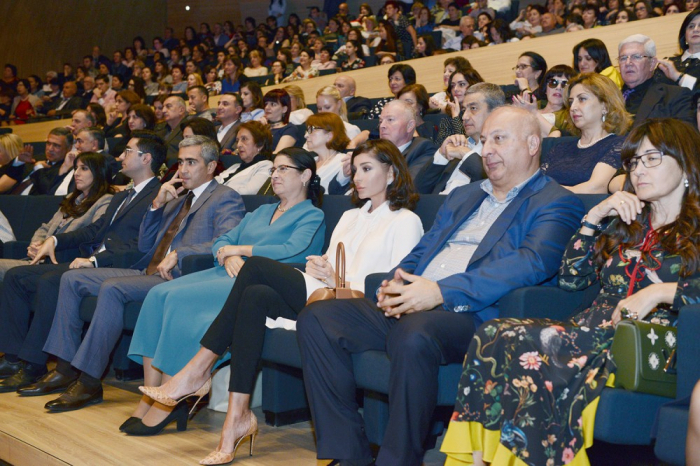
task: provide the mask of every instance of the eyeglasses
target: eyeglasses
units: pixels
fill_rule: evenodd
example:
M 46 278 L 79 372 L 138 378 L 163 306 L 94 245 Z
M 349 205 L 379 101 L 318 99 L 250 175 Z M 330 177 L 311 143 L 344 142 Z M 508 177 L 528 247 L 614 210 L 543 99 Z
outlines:
M 639 156 L 635 156 L 623 161 L 622 165 L 625 170 L 629 172 L 633 172 L 637 167 L 640 161 L 644 167 L 649 168 L 656 167 L 662 163 L 662 159 L 665 154 L 661 151 L 651 151 Z
M 127 154 L 125 155 L 129 155 L 133 152 L 134 152 L 140 155 L 144 154 L 145 152 L 127 147 L 127 148 L 124 149 L 123 153 Z
M 304 169 L 297 167 L 286 165 L 280 165 L 277 167 L 273 167 L 269 169 L 269 172 L 270 176 L 274 176 L 272 175 L 277 171 L 280 175 L 284 176 L 290 170 L 294 170 L 303 171 Z
M 560 84 L 562 89 L 563 89 L 567 86 L 569 81 L 564 79 L 559 80 L 559 79 L 554 78 L 550 78 L 548 81 L 548 86 L 553 89 L 556 89 Z
M 313 133 L 314 131 L 319 130 L 323 130 L 325 129 L 321 127 L 309 126 L 308 128 L 307 126 L 306 134 L 309 135 Z
M 619 56 L 617 59 L 618 63 L 622 64 L 627 62 L 629 58 L 633 63 L 637 63 L 644 59 L 645 58 L 653 58 L 650 56 L 643 55 L 637 54 L 633 54 L 635 55 L 627 55 Z
M 529 67 L 532 68 L 532 65 L 524 64 L 519 64 L 512 68 L 513 71 L 520 70 L 518 71 L 523 71 L 527 68 Z

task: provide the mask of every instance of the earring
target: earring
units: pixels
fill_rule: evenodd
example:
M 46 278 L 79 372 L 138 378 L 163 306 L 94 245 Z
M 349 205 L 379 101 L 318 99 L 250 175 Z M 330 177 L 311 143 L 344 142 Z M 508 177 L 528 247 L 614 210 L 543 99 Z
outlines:
M 389 186 L 393 183 L 393 179 L 389 180 L 387 180 L 387 186 Z
M 689 188 L 689 182 L 687 178 L 685 179 L 684 180 L 684 186 L 685 188 Z
M 607 113 L 603 113 L 602 116 L 602 122 L 604 123 L 606 121 L 606 117 Z
M 306 187 L 307 183 L 305 180 L 303 183 L 302 181 L 302 186 L 305 187 Z

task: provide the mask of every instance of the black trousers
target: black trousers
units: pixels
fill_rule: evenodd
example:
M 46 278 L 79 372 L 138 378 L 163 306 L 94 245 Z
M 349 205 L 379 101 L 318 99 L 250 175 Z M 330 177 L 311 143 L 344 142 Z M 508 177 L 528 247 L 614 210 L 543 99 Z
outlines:
M 389 396 L 389 422 L 376 465 L 420 465 L 424 454 L 422 446 L 429 430 L 437 399 L 438 371 L 441 364 L 463 361 L 476 327 L 472 316 L 467 313 L 455 313 L 439 310 L 404 315 L 399 319 L 385 317 L 372 300 L 360 299 L 316 302 L 305 308 L 298 318 L 297 329 L 302 359 L 305 385 L 316 432 L 318 459 L 361 460 L 371 459 L 372 455 L 355 398 L 356 388 L 351 354 L 372 350 L 386 351 L 391 361 Z
M 21 266 L 10 269 L 4 277 L 2 297 L 0 301 L 0 352 L 18 355 L 23 360 L 36 364 L 45 364 L 48 356 L 42 351 L 52 325 L 57 305 L 61 275 L 69 270 L 69 263 L 57 264 L 42 264 Z M 30 313 L 33 309 L 34 315 L 30 325 Z M 31 302 L 34 293 L 35 301 Z
M 200 341 L 201 345 L 217 354 L 223 355 L 228 347 L 231 353 L 231 373 L 229 391 L 250 394 L 253 390 L 264 341 L 266 329 L 265 325 L 266 317 L 276 318 L 281 317 L 294 320 L 306 303 L 306 288 L 304 278 L 300 272 L 289 266 L 264 257 L 250 257 L 241 269 L 230 294 L 221 311 Z

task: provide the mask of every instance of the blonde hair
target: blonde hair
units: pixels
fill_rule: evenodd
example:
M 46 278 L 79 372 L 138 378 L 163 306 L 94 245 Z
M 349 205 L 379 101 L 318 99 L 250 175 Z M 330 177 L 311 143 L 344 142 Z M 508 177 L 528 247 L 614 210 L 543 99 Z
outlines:
M 580 136 L 581 131 L 571 122 L 569 96 L 571 91 L 575 85 L 582 85 L 594 95 L 606 107 L 607 111 L 602 127 L 606 132 L 618 135 L 625 135 L 631 127 L 633 121 L 631 115 L 626 111 L 624 99 L 620 90 L 614 82 L 609 78 L 597 73 L 582 73 L 571 79 L 565 92 L 565 101 L 567 129 L 576 136 Z
M 9 158 L 9 162 L 13 161 L 20 153 L 23 149 L 23 142 L 21 138 L 17 135 L 13 133 L 8 133 L 0 135 L 0 148 Z
M 306 107 L 305 99 L 303 90 L 297 85 L 286 85 L 283 89 L 287 91 L 295 105 L 296 110 L 302 109 Z
M 203 86 L 204 84 L 202 78 L 199 73 L 190 73 L 187 77 L 185 81 L 189 80 L 189 76 L 194 76 L 195 78 L 195 84 L 192 86 L 188 86 L 190 87 L 199 86 Z
M 345 102 L 342 98 L 339 92 L 335 86 L 326 86 L 318 90 L 316 96 L 317 100 L 319 96 L 328 96 L 333 98 L 337 101 L 340 101 L 341 103 L 339 114 L 342 121 L 347 122 L 347 107 Z

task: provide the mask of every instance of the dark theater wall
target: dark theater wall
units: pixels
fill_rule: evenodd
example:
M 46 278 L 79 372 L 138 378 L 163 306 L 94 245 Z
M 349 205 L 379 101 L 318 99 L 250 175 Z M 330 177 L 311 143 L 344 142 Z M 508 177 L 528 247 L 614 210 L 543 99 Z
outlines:
M 0 16 L 3 27 L 0 36 L 0 63 L 12 63 L 18 66 L 20 77 L 35 73 L 44 79 L 45 71 L 50 69 L 61 72 L 63 62 L 70 62 L 76 66 L 83 56 L 90 53 L 94 44 L 102 47 L 102 53 L 111 59 L 113 50 L 129 47 L 134 36 L 142 35 L 150 47 L 152 37 L 163 34 L 167 16 L 167 0 L 64 0 L 58 1 L 36 0 L 1 0 L 0 5 Z

